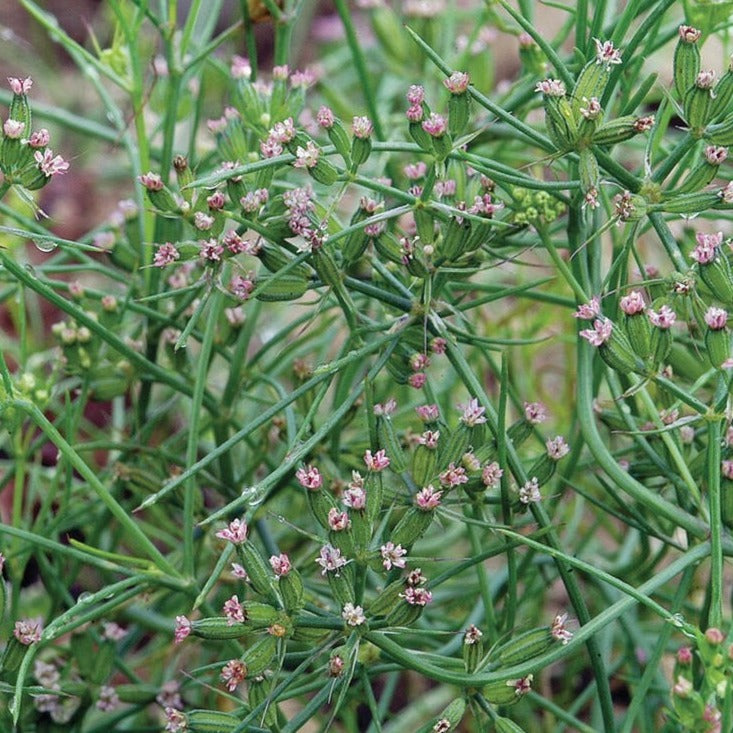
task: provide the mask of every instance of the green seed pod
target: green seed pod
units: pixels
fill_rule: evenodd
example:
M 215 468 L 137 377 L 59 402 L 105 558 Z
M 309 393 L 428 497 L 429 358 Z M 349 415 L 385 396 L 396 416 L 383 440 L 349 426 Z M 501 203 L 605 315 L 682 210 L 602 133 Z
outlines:
M 711 117 L 713 102 L 712 89 L 706 86 L 700 86 L 697 82 L 686 92 L 683 105 L 687 124 L 695 133 L 698 137 Z
M 316 519 L 325 529 L 329 529 L 328 516 L 331 509 L 336 507 L 336 503 L 332 495 L 326 489 L 321 488 L 316 490 L 307 490 L 307 495 L 311 510 Z
M 714 89 L 714 98 L 711 119 L 715 121 L 725 118 L 730 112 L 733 99 L 733 64 L 729 64 L 729 68 L 720 79 Z
M 260 120 L 265 110 L 264 109 L 260 98 L 252 83 L 246 79 L 239 79 L 236 86 L 234 99 L 238 109 L 244 118 L 248 120 Z
M 0 664 L 0 678 L 7 682 L 13 683 L 17 676 L 17 671 L 26 652 L 28 647 L 17 640 L 15 636 L 11 636 L 6 644 Z
M 429 210 L 421 206 L 417 206 L 413 211 L 413 213 L 419 237 L 424 244 L 431 244 L 435 238 L 435 224 L 433 216 Z
M 371 539 L 372 529 L 372 525 L 367 516 L 366 511 L 360 510 L 352 510 L 350 514 L 351 520 L 351 530 L 353 534 L 353 540 L 356 547 L 362 550 L 367 548 Z
M 420 444 L 415 449 L 412 462 L 412 474 L 414 482 L 419 486 L 426 486 L 435 475 L 437 462 L 437 449 Z
M 335 119 L 333 125 L 326 130 L 330 141 L 349 167 L 351 163 L 351 143 L 347 132 L 340 120 Z
M 303 296 L 308 289 L 309 281 L 296 274 L 289 273 L 281 275 L 280 274 L 267 277 L 263 277 L 258 280 L 258 285 L 259 289 L 256 295 L 257 300 L 267 302 L 288 301 L 295 300 Z
M 380 447 L 383 447 L 390 459 L 390 466 L 395 473 L 402 473 L 407 470 L 407 464 L 404 452 L 400 441 L 396 434 L 393 423 L 389 416 L 381 416 L 377 418 L 377 434 Z
M 91 666 L 91 670 L 88 676 L 89 681 L 95 684 L 100 685 L 104 683 L 110 676 L 116 656 L 116 646 L 114 642 L 110 641 L 103 641 L 99 646 L 93 658 L 93 662 Z
M 277 637 L 271 634 L 267 634 L 256 642 L 243 653 L 242 661 L 246 664 L 249 676 L 255 677 L 263 673 L 270 664 L 275 656 L 277 649 Z
M 698 270 L 701 279 L 719 301 L 726 305 L 733 305 L 733 273 L 729 261 L 725 255 L 718 253 L 712 262 L 706 264 L 698 263 Z
M 158 687 L 153 685 L 137 684 L 121 684 L 115 686 L 115 691 L 122 702 L 134 703 L 142 705 L 150 703 L 154 701 L 159 691 Z
M 278 578 L 278 586 L 285 610 L 290 614 L 296 613 L 303 608 L 304 602 L 304 587 L 301 575 L 294 567 L 285 575 Z
M 409 133 L 412 138 L 419 146 L 423 150 L 427 152 L 433 152 L 433 138 L 422 128 L 422 124 L 419 122 L 409 122 Z
M 448 106 L 449 128 L 449 132 L 452 138 L 458 138 L 467 126 L 470 116 L 470 96 L 465 92 L 461 94 L 451 94 Z
M 464 218 L 460 224 L 457 217 L 452 217 L 445 228 L 442 240 L 439 245 L 439 255 L 450 261 L 456 259 L 466 251 L 466 246 L 472 227 L 472 221 Z
M 294 257 L 282 247 L 272 244 L 269 242 L 264 242 L 257 254 L 258 258 L 266 269 L 275 274 L 293 262 Z M 288 274 L 292 276 L 297 276 L 302 279 L 307 279 L 310 273 L 309 269 L 305 263 L 300 263 L 288 269 Z
M 321 247 L 313 250 L 311 257 L 311 262 L 319 277 L 324 284 L 336 288 L 340 286 L 343 280 L 343 274 L 330 252 Z
M 712 164 L 706 160 L 704 160 L 690 171 L 679 187 L 675 190 L 675 194 L 687 193 L 697 191 L 710 183 L 716 176 L 720 166 L 716 164 Z
M 239 718 L 227 713 L 210 710 L 192 710 L 186 713 L 186 718 L 188 725 L 187 731 L 190 733 L 228 733 L 235 730 L 239 724 Z
M 423 606 L 409 604 L 402 599 L 387 616 L 386 622 L 388 626 L 406 627 L 414 623 L 420 616 L 423 610 Z
M 564 150 L 573 148 L 578 138 L 578 130 L 571 104 L 566 97 L 544 95 L 544 104 L 547 128 L 550 136 L 560 149 Z
M 714 145 L 725 146 L 733 145 L 733 114 L 719 124 L 710 126 L 705 130 L 705 138 Z
M 374 246 L 376 251 L 383 259 L 402 265 L 402 253 L 400 245 L 392 234 L 387 233 L 379 236 L 374 239 Z
M 466 707 L 466 701 L 462 698 L 457 698 L 450 703 L 433 721 L 436 726 L 440 722 L 446 721 L 440 729 L 442 731 L 454 731 L 461 721 L 465 713 Z M 449 727 L 444 727 L 446 722 Z
M 405 586 L 403 580 L 398 580 L 385 587 L 368 607 L 369 615 L 375 617 L 388 615 L 396 606 L 400 601 L 400 595 L 404 590 Z
M 527 631 L 512 639 L 492 651 L 489 660 L 498 662 L 502 666 L 511 666 L 525 662 L 545 652 L 553 644 L 554 639 L 550 632 L 550 626 L 544 626 Z
M 411 547 L 427 530 L 434 518 L 434 511 L 426 511 L 411 506 L 395 527 L 390 536 L 392 542 L 396 545 L 401 545 L 405 548 Z
M 406 33 L 402 23 L 394 10 L 384 4 L 373 10 L 370 15 L 373 30 L 375 35 L 386 52 L 396 61 L 403 65 L 408 64 L 411 58 L 412 48 L 410 40 Z
M 721 518 L 726 527 L 733 528 L 733 481 L 724 477 L 721 480 L 721 486 L 720 490 L 721 494 Z
M 495 682 L 490 684 L 483 688 L 482 693 L 485 698 L 493 705 L 497 705 L 508 706 L 517 703 L 521 698 L 514 685 L 513 681 L 504 681 L 502 682 Z
M 581 185 L 581 190 L 585 193 L 598 188 L 600 179 L 598 163 L 595 156 L 590 149 L 584 148 L 579 152 L 579 174 Z
M 13 96 L 8 107 L 8 119 L 23 123 L 23 132 L 21 137 L 26 138 L 30 137 L 32 124 L 31 109 L 27 94 L 17 94 L 13 93 Z
M 368 137 L 361 138 L 355 136 L 352 141 L 351 150 L 351 157 L 353 165 L 358 167 L 368 160 L 372 147 L 371 139 Z
M 629 139 L 638 134 L 637 123 L 637 117 L 633 115 L 627 115 L 611 120 L 597 128 L 593 134 L 592 138 L 592 142 L 597 145 L 606 146 L 615 144 Z
M 649 207 L 649 212 L 660 211 L 671 213 L 690 214 L 695 214 L 707 210 L 720 202 L 720 197 L 717 193 L 697 192 L 687 194 L 677 195 L 659 204 L 654 204 Z
M 273 597 L 273 586 L 272 588 L 273 575 L 270 567 L 263 557 L 259 550 L 250 540 L 242 544 L 238 544 L 236 548 L 241 563 L 247 572 L 251 584 L 255 591 L 266 597 Z
M 640 358 L 644 360 L 648 359 L 651 354 L 651 325 L 648 319 L 642 311 L 636 314 L 623 316 L 622 323 L 632 349 Z
M 494 719 L 494 724 L 496 733 L 526 733 L 524 729 L 520 727 L 517 723 L 508 718 L 502 717 Z
M 253 677 L 248 680 L 248 701 L 250 706 L 253 710 L 263 703 L 267 702 L 266 712 L 262 721 L 265 725 L 274 730 L 277 723 L 278 707 L 274 700 L 268 700 L 272 687 L 271 680 L 264 676 Z
M 579 74 L 571 95 L 571 107 L 575 119 L 578 123 L 583 119 L 580 110 L 584 105 L 586 101 L 594 97 L 600 99 L 603 95 L 610 76 L 610 69 L 604 64 L 598 64 L 594 58 L 583 68 Z
M 546 452 L 538 458 L 532 465 L 527 474 L 536 478 L 540 487 L 541 486 L 551 479 L 555 472 L 556 466 L 556 461 L 552 459 Z
M 688 26 L 681 26 L 680 31 L 680 36 L 674 53 L 673 74 L 675 88 L 680 99 L 684 99 L 685 94 L 694 84 L 700 69 L 700 53 L 697 41 L 701 34 Z
M 471 430 L 465 423 L 461 422 L 450 434 L 448 440 L 443 443 L 443 447 L 440 451 L 439 465 L 446 468 L 449 463 L 458 463 L 467 450 L 471 439 Z
M 252 626 L 240 623 L 230 625 L 225 617 L 208 617 L 196 620 L 192 623 L 191 632 L 194 636 L 205 639 L 223 640 L 240 638 L 252 632 Z M 272 611 L 272 619 L 274 620 L 276 613 L 275 609 L 270 606 L 266 607 Z
M 731 354 L 730 345 L 730 333 L 727 328 L 714 330 L 708 328 L 705 334 L 705 341 L 708 357 L 712 365 L 717 368 L 730 358 Z
M 326 158 L 320 157 L 315 166 L 307 169 L 309 174 L 318 182 L 328 186 L 332 185 L 338 178 L 338 171 Z
M 611 368 L 622 373 L 627 373 L 631 371 L 639 373 L 644 373 L 644 367 L 643 363 L 634 352 L 626 337 L 615 324 L 608 341 L 601 345 L 598 350 L 601 357 Z
M 664 363 L 669 355 L 672 343 L 672 336 L 669 329 L 654 328 L 652 331 L 651 342 L 651 349 L 654 362 L 658 364 Z
M 432 142 L 432 148 L 437 161 L 441 161 L 445 160 L 451 152 L 453 143 L 451 135 L 448 133 L 431 138 Z
M 146 189 L 148 198 L 155 208 L 162 212 L 171 213 L 178 213 L 180 209 L 179 205 L 172 191 L 166 186 L 159 190 L 154 190 Z
M 381 512 L 383 495 L 383 481 L 381 472 L 371 472 L 367 477 L 365 481 L 365 487 L 367 496 L 366 503 L 366 514 L 369 521 L 373 525 Z
M 462 646 L 462 653 L 466 672 L 470 674 L 475 672 L 483 658 L 484 654 L 483 642 L 480 637 L 471 643 L 466 643 L 466 635 L 471 632 L 467 632 L 464 636 L 464 640 Z
M 358 228 L 350 233 L 345 239 L 341 250 L 344 262 L 347 265 L 352 264 L 362 257 L 368 245 L 370 237 L 364 230 L 364 228 Z M 368 218 L 369 214 L 365 209 L 360 206 L 354 213 L 350 221 L 350 226 L 357 224 Z
M 348 603 L 354 603 L 355 599 L 354 588 L 354 571 L 352 565 L 346 565 L 339 570 L 338 575 L 334 572 L 330 571 L 326 573 L 327 580 L 333 596 L 338 602 L 342 606 Z

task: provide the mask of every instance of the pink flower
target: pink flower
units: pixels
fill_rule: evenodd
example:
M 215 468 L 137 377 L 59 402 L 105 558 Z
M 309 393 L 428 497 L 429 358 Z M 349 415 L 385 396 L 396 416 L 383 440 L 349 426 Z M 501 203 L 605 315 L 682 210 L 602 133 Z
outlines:
M 4 122 L 3 130 L 6 137 L 10 139 L 19 139 L 23 133 L 25 126 L 23 122 L 17 120 L 9 119 Z
M 271 136 L 268 137 L 268 138 L 260 143 L 260 149 L 261 153 L 264 158 L 273 158 L 283 154 L 283 147 L 278 141 Z
M 5 556 L 1 551 L 0 554 L 0 575 L 3 571 L 6 560 Z
M 592 346 L 599 347 L 604 344 L 610 339 L 613 327 L 612 321 L 605 319 L 596 319 L 593 325 L 593 329 L 587 329 L 580 331 L 579 335 L 588 341 Z
M 432 602 L 432 593 L 425 588 L 417 587 L 406 587 L 404 594 L 399 594 L 409 605 L 418 606 L 425 606 Z
M 445 338 L 440 337 L 436 337 L 431 340 L 430 345 L 431 351 L 437 355 L 442 355 L 446 352 L 447 346 L 447 342 Z
M 34 154 L 34 158 L 37 163 L 39 168 L 44 175 L 48 177 L 65 173 L 69 168 L 69 163 L 59 155 L 54 156 L 52 149 L 47 149 L 42 152 L 38 149 Z
M 418 162 L 405 165 L 403 171 L 406 177 L 410 180 L 417 180 L 424 177 L 427 171 L 427 164 L 423 161 L 418 161 Z
M 363 608 L 357 604 L 356 606 L 352 603 L 346 603 L 343 608 L 341 616 L 349 626 L 358 626 L 364 624 L 366 621 L 366 617 Z
M 558 436 L 552 439 L 548 439 L 546 442 L 547 453 L 550 458 L 555 461 L 558 461 L 566 455 L 567 455 L 570 449 L 564 438 L 562 436 Z
M 296 133 L 292 117 L 280 122 L 276 123 L 273 128 L 269 132 L 270 138 L 281 145 L 292 141 Z
M 592 120 L 597 120 L 603 110 L 597 97 L 592 97 L 589 99 L 584 97 L 583 100 L 586 104 L 586 107 L 580 107 L 579 110 L 581 114 L 585 119 Z
M 28 142 L 31 148 L 37 149 L 46 147 L 50 140 L 50 135 L 47 129 L 43 128 L 39 130 L 32 132 Z
M 149 191 L 158 191 L 162 190 L 164 185 L 161 176 L 152 172 L 149 172 L 138 177 L 139 182 Z
M 444 86 L 448 89 L 450 93 L 456 95 L 465 93 L 469 84 L 469 74 L 465 72 L 456 71 L 449 77 L 443 81 Z
M 400 545 L 395 546 L 393 542 L 389 541 L 380 547 L 380 551 L 383 561 L 383 567 L 388 571 L 395 567 L 400 568 L 404 568 L 406 563 L 404 557 L 408 552 Z
M 725 636 L 721 630 L 715 627 L 709 627 L 705 632 L 705 639 L 710 643 L 714 645 L 719 645 L 725 640 Z
M 519 501 L 526 505 L 541 501 L 541 495 L 537 478 L 533 477 L 526 482 L 523 486 L 519 488 Z
M 297 168 L 305 168 L 309 169 L 313 168 L 317 165 L 321 152 L 317 145 L 311 140 L 306 143 L 306 148 L 298 146 L 296 150 L 296 159 L 293 163 L 293 166 Z
M 233 79 L 248 79 L 251 77 L 252 69 L 250 64 L 247 58 L 235 54 L 232 58 L 230 66 L 230 73 Z
M 686 43 L 696 43 L 699 39 L 701 35 L 701 31 L 689 25 L 680 25 L 678 30 L 679 36 L 682 41 Z
M 181 643 L 184 639 L 188 637 L 192 629 L 192 623 L 185 615 L 177 615 L 175 621 L 174 640 L 175 644 Z
M 229 288 L 234 295 L 242 300 L 246 300 L 254 289 L 254 277 L 253 273 L 249 273 L 249 276 L 245 277 L 240 275 L 234 275 L 230 281 Z
M 40 620 L 23 619 L 15 622 L 13 634 L 19 642 L 24 645 L 30 645 L 41 640 L 43 625 Z
M 672 311 L 670 307 L 666 305 L 662 305 L 658 312 L 656 311 L 650 310 L 648 314 L 650 320 L 653 325 L 663 330 L 669 329 L 676 322 L 676 314 Z
M 594 295 L 589 301 L 578 306 L 578 310 L 573 314 L 576 318 L 580 318 L 586 321 L 591 321 L 601 314 L 601 302 L 599 296 Z
M 201 242 L 200 245 L 199 255 L 202 260 L 210 262 L 220 262 L 222 254 L 224 253 L 224 247 L 214 238 Z
M 396 399 L 390 398 L 384 403 L 378 403 L 374 405 L 373 412 L 375 416 L 382 416 L 387 417 L 394 413 L 397 407 Z
M 690 647 L 681 647 L 677 653 L 677 662 L 682 665 L 688 665 L 692 663 L 693 656 L 692 655 L 692 651 Z
M 723 202 L 729 204 L 733 204 L 733 181 L 729 181 L 724 188 L 719 191 L 719 195 Z
M 329 511 L 327 520 L 330 529 L 335 532 L 347 530 L 351 523 L 347 512 L 340 512 L 336 507 L 332 507 Z
M 268 559 L 275 575 L 279 578 L 288 575 L 292 568 L 292 565 L 288 555 L 282 552 L 280 555 L 273 555 Z
M 359 485 L 352 483 L 344 490 L 342 500 L 346 506 L 358 511 L 363 510 L 366 505 L 366 493 L 363 485 Z
M 406 95 L 407 100 L 409 104 L 413 106 L 417 106 L 422 105 L 425 95 L 425 91 L 423 87 L 419 85 L 410 86 Z
M 30 76 L 22 80 L 18 78 L 8 77 L 7 79 L 12 92 L 17 95 L 26 95 L 31 89 L 33 82 Z
M 415 389 L 422 389 L 425 385 L 427 381 L 427 375 L 423 372 L 418 372 L 410 375 L 408 379 L 408 383 Z
M 439 416 L 439 407 L 435 404 L 428 405 L 423 405 L 415 408 L 420 419 L 424 422 L 434 422 L 438 420 Z
M 645 307 L 645 303 L 642 295 L 639 291 L 635 290 L 620 299 L 620 309 L 628 316 L 633 316 L 644 312 Z
M 320 549 L 318 558 L 314 561 L 322 567 L 322 575 L 326 575 L 327 572 L 333 572 L 335 576 L 338 576 L 341 568 L 345 566 L 348 562 L 346 558 L 342 556 L 341 551 L 328 543 Z
M 699 231 L 696 235 L 696 246 L 691 253 L 691 258 L 700 264 L 709 264 L 716 258 L 718 247 L 722 244 L 723 238 L 722 231 L 715 234 L 706 234 Z
M 413 123 L 417 123 L 423 121 L 424 113 L 422 105 L 414 105 L 409 107 L 405 114 L 409 122 Z
M 313 69 L 308 68 L 304 70 L 297 70 L 293 72 L 290 78 L 290 84 L 293 89 L 301 87 L 305 89 L 306 88 L 313 85 L 317 79 L 316 74 Z
M 423 585 L 427 582 L 427 578 L 422 573 L 420 568 L 416 568 L 409 572 L 405 578 L 405 584 L 410 587 L 415 587 Z
M 594 39 L 596 47 L 596 63 L 604 65 L 608 69 L 611 65 L 622 64 L 621 52 L 616 49 L 611 41 L 602 42 L 598 39 Z
M 510 680 L 506 682 L 507 685 L 515 688 L 515 696 L 521 696 L 525 695 L 531 691 L 531 686 L 533 679 L 533 675 L 531 673 L 525 677 L 514 680 Z
M 215 222 L 214 217 L 203 212 L 196 212 L 194 215 L 194 225 L 198 230 L 203 231 L 208 231 L 212 227 Z
M 438 138 L 442 137 L 447 132 L 447 119 L 443 116 L 432 112 L 429 117 L 421 123 L 423 130 L 433 137 Z
M 245 581 L 249 581 L 249 576 L 241 564 L 237 563 L 231 563 L 231 569 L 232 573 L 235 578 Z
M 364 461 L 368 470 L 378 472 L 384 470 L 390 465 L 390 461 L 384 449 L 379 449 L 373 456 L 371 450 L 366 450 L 364 457 Z
M 417 438 L 417 444 L 423 445 L 429 449 L 433 450 L 437 448 L 438 442 L 440 435 L 439 431 L 426 430 L 428 431 L 423 432 L 422 435 Z
M 187 719 L 184 713 L 172 707 L 165 707 L 166 723 L 165 729 L 166 733 L 186 733 L 188 726 Z
M 479 628 L 472 624 L 466 629 L 464 634 L 463 643 L 468 646 L 476 645 L 479 642 L 483 635 Z
M 485 408 L 479 405 L 477 398 L 472 398 L 466 406 L 458 405 L 463 411 L 460 421 L 469 427 L 486 423 Z
M 500 480 L 504 473 L 497 462 L 492 462 L 484 466 L 482 473 L 482 481 L 486 487 L 495 488 L 499 485 Z
M 545 422 L 547 418 L 546 406 L 541 402 L 524 402 L 524 409 L 525 419 L 529 422 L 535 425 Z
M 244 610 L 239 600 L 237 595 L 233 595 L 223 604 L 223 612 L 227 619 L 227 626 L 233 626 L 239 623 L 244 623 L 246 619 Z
M 439 474 L 439 478 L 442 485 L 452 488 L 468 482 L 468 477 L 464 468 L 461 466 L 456 467 L 454 463 L 451 462 L 446 470 Z
M 331 129 L 335 123 L 335 118 L 332 110 L 326 106 L 321 106 L 316 116 L 316 120 L 319 126 L 325 129 Z
M 714 307 L 710 307 L 706 312 L 704 318 L 706 323 L 711 330 L 721 330 L 725 328 L 727 324 L 728 313 L 725 309 Z
M 352 122 L 352 129 L 354 137 L 361 139 L 366 139 L 370 137 L 373 131 L 373 125 L 367 116 L 354 116 Z
M 719 166 L 727 159 L 728 151 L 726 147 L 713 145 L 705 147 L 704 154 L 707 161 L 711 166 Z
M 127 635 L 127 631 L 116 623 L 114 622 L 106 622 L 102 624 L 103 628 L 102 637 L 111 641 L 119 641 Z
M 247 667 L 245 663 L 240 660 L 230 660 L 224 666 L 220 676 L 226 687 L 229 692 L 234 692 L 238 686 L 247 676 Z
M 679 674 L 676 682 L 672 689 L 673 694 L 682 698 L 686 698 L 694 689 L 691 681 Z
M 563 97 L 566 93 L 566 87 L 562 81 L 554 79 L 545 79 L 545 80 L 538 82 L 535 88 L 535 92 L 538 92 L 548 96 L 557 97 Z
M 216 533 L 216 537 L 226 540 L 236 545 L 242 544 L 246 541 L 248 532 L 248 527 L 245 520 L 236 518 L 228 526 L 228 527 Z
M 96 703 L 96 706 L 100 711 L 107 712 L 113 711 L 119 707 L 120 703 L 120 699 L 114 687 L 105 685 L 100 688 L 99 694 L 99 698 Z
M 552 637 L 556 639 L 565 645 L 572 639 L 573 635 L 566 627 L 568 616 L 567 612 L 562 614 L 557 614 L 552 623 L 550 631 Z
M 425 486 L 415 495 L 415 503 L 418 508 L 423 511 L 432 511 L 440 506 L 442 494 L 442 491 L 436 491 L 432 485 Z
M 311 490 L 316 490 L 320 489 L 323 483 L 323 479 L 318 468 L 309 465 L 299 469 L 296 472 L 296 478 L 302 487 Z

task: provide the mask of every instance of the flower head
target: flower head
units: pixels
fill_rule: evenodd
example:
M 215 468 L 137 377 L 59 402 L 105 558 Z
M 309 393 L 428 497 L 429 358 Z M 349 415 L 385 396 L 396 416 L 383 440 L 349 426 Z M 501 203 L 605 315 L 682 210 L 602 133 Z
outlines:
M 322 567 L 322 576 L 328 572 L 332 572 L 338 577 L 341 568 L 345 566 L 348 562 L 346 558 L 342 556 L 340 549 L 334 548 L 331 544 L 327 544 L 320 549 L 319 557 L 314 561 Z
M 185 733 L 188 729 L 188 723 L 185 714 L 173 707 L 165 707 L 166 723 L 165 729 L 166 733 Z
M 566 93 L 566 89 L 565 85 L 562 81 L 548 78 L 542 81 L 538 82 L 535 88 L 535 91 L 551 97 L 563 97 Z
M 413 106 L 417 106 L 422 105 L 425 95 L 425 91 L 423 87 L 419 85 L 411 85 L 408 90 L 406 97 L 409 104 Z
M 633 316 L 643 313 L 645 306 L 643 295 L 639 291 L 635 290 L 620 299 L 620 307 L 624 314 L 628 316 Z
M 600 296 L 593 296 L 588 303 L 581 304 L 574 313 L 574 317 L 584 320 L 592 320 L 600 314 Z
M 178 615 L 175 620 L 174 640 L 176 644 L 181 643 L 191 633 L 192 627 L 192 623 L 186 616 Z
M 25 126 L 22 121 L 11 119 L 7 119 L 3 125 L 3 131 L 6 137 L 10 139 L 19 139 L 23 133 Z
M 728 152 L 727 147 L 710 145 L 705 148 L 704 153 L 706 159 L 709 165 L 714 166 L 719 166 L 728 158 Z
M 443 136 L 446 132 L 448 128 L 447 119 L 443 116 L 432 112 L 429 117 L 421 123 L 423 130 L 433 137 L 438 138 Z
M 296 478 L 302 487 L 311 490 L 316 490 L 320 489 L 323 483 L 323 478 L 318 468 L 309 465 L 301 468 L 296 471 Z
M 586 329 L 579 332 L 580 336 L 588 341 L 592 346 L 599 347 L 604 344 L 610 339 L 613 327 L 612 321 L 605 319 L 596 319 L 593 325 L 593 329 Z
M 535 476 L 530 479 L 523 486 L 519 488 L 519 498 L 520 502 L 526 505 L 541 501 L 541 495 L 538 480 Z
M 410 605 L 417 606 L 425 606 L 432 602 L 433 597 L 431 592 L 425 588 L 409 586 L 405 588 L 405 592 L 399 595 Z
M 223 604 L 223 612 L 227 619 L 227 626 L 233 626 L 239 623 L 244 623 L 246 619 L 244 609 L 239 600 L 237 595 L 233 595 Z
M 252 69 L 248 59 L 238 55 L 233 55 L 230 66 L 230 73 L 233 79 L 249 79 L 252 73 Z
M 486 418 L 484 414 L 486 410 L 485 408 L 479 405 L 477 398 L 472 398 L 466 406 L 458 405 L 464 411 L 460 419 L 466 426 L 471 427 L 480 424 L 486 423 Z
M 482 481 L 484 485 L 490 488 L 496 488 L 499 484 L 500 480 L 503 475 L 503 470 L 495 460 L 483 467 L 482 474 Z
M 725 328 L 727 324 L 728 312 L 724 309 L 712 306 L 705 312 L 704 319 L 706 323 L 711 330 L 721 330 Z
M 481 632 L 479 628 L 472 624 L 466 629 L 464 634 L 463 641 L 464 645 L 471 646 L 477 644 L 483 636 L 483 632 Z
M 678 31 L 680 40 L 686 43 L 692 44 L 697 42 L 701 35 L 701 31 L 689 25 L 680 25 Z
M 317 165 L 321 152 L 317 145 L 311 140 L 306 143 L 306 148 L 298 146 L 296 150 L 296 159 L 293 163 L 293 167 L 311 169 Z
M 438 475 L 442 485 L 451 488 L 467 483 L 468 479 L 465 468 L 462 466 L 456 466 L 452 461 L 446 469 Z
M 159 191 L 163 189 L 163 182 L 161 176 L 153 172 L 149 172 L 138 177 L 139 182 L 149 191 Z
M 247 676 L 248 671 L 245 663 L 240 660 L 232 660 L 227 662 L 222 669 L 220 677 L 229 692 L 234 692 L 238 686 Z
M 441 491 L 436 491 L 432 485 L 425 486 L 415 496 L 415 503 L 418 508 L 423 511 L 432 511 L 440 506 L 442 493 Z
M 383 567 L 388 571 L 395 567 L 400 568 L 404 568 L 406 563 L 404 557 L 408 552 L 400 545 L 395 546 L 393 542 L 389 541 L 380 547 L 380 551 L 383 562 Z
M 319 126 L 325 129 L 331 129 L 335 123 L 335 117 L 333 111 L 325 105 L 320 107 L 316 116 L 316 120 Z
M 44 128 L 39 129 L 41 130 L 33 131 L 30 136 L 28 142 L 31 148 L 37 149 L 46 147 L 50 140 L 50 134 L 48 130 Z
M 367 116 L 354 116 L 352 122 L 352 130 L 355 138 L 366 139 L 370 137 L 373 131 L 373 125 Z
M 602 42 L 598 39 L 593 39 L 596 47 L 596 63 L 601 64 L 608 68 L 612 65 L 622 64 L 621 52 L 616 49 L 611 41 L 606 41 Z
M 371 450 L 366 450 L 363 458 L 367 468 L 371 471 L 379 472 L 385 469 L 390 465 L 390 461 L 384 449 L 381 449 L 372 454 Z
M 237 518 L 232 521 L 228 526 L 228 527 L 216 533 L 216 537 L 226 540 L 236 545 L 242 544 L 247 540 L 248 527 L 245 521 Z
M 567 612 L 562 614 L 557 614 L 554 619 L 551 626 L 550 632 L 553 638 L 557 639 L 559 641 L 565 646 L 571 638 L 572 639 L 573 634 L 567 629 L 566 624 L 568 617 Z
M 47 148 L 43 151 L 37 150 L 34 154 L 34 158 L 40 170 L 45 176 L 50 177 L 63 174 L 69 169 L 69 163 L 59 155 L 54 156 L 53 151 Z
M 336 507 L 332 507 L 329 511 L 328 516 L 328 524 L 330 529 L 335 532 L 343 531 L 348 529 L 351 523 L 347 512 L 340 512 Z
M 545 422 L 547 418 L 546 406 L 541 402 L 524 402 L 524 409 L 525 419 L 532 424 L 536 425 Z
M 676 322 L 676 314 L 668 305 L 662 305 L 659 311 L 650 310 L 648 314 L 650 320 L 653 325 L 663 330 L 669 329 Z
M 358 626 L 363 624 L 367 621 L 362 607 L 349 602 L 344 605 L 341 616 L 349 626 Z
M 558 461 L 566 455 L 567 455 L 570 449 L 565 439 L 561 436 L 556 436 L 555 438 L 546 440 L 547 455 L 554 461 Z
M 43 628 L 43 623 L 39 620 L 24 619 L 16 621 L 13 633 L 17 640 L 24 645 L 30 645 L 39 642 L 41 639 Z
M 419 418 L 424 422 L 434 422 L 438 420 L 439 416 L 439 407 L 435 404 L 431 404 L 427 405 L 422 405 L 415 408 Z
M 24 79 L 9 77 L 7 79 L 12 92 L 17 95 L 26 95 L 30 90 L 33 84 L 31 77 L 27 77 Z
M 444 86 L 448 89 L 450 93 L 456 95 L 465 93 L 468 87 L 469 81 L 469 74 L 465 72 L 456 71 L 449 77 L 443 81 Z
M 592 97 L 589 99 L 584 97 L 583 100 L 585 107 L 580 107 L 579 110 L 583 117 L 588 120 L 595 120 L 599 118 L 602 112 L 601 104 L 597 97 Z

